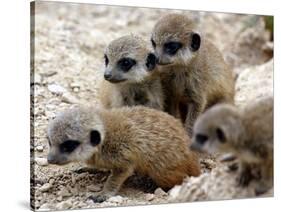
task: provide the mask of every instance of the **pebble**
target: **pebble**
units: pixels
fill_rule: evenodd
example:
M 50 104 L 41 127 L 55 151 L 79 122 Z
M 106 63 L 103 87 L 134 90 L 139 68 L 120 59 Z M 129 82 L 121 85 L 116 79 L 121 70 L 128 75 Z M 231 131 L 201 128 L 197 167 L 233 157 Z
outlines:
M 37 146 L 36 149 L 38 152 L 43 152 L 44 148 L 43 146 Z
M 64 201 L 57 204 L 56 207 L 58 210 L 70 209 L 72 205 L 71 199 Z
M 48 86 L 48 90 L 54 94 L 61 95 L 66 92 L 66 89 L 61 86 L 57 84 L 51 84 L 49 85 Z
M 34 77 L 33 81 L 34 79 L 34 84 L 41 84 L 42 80 L 42 79 L 41 75 L 40 75 L 36 73 L 35 72 Z
M 155 195 L 150 193 L 149 193 L 145 195 L 145 200 L 148 201 L 152 201 L 155 197 Z
M 169 193 L 169 198 L 173 199 L 177 197 L 179 194 L 181 187 L 182 186 L 176 185 L 178 186 L 174 186 L 168 193 Z
M 110 202 L 115 203 L 121 203 L 125 200 L 124 199 L 122 196 L 118 195 L 116 196 L 111 197 L 106 201 Z
M 102 189 L 101 186 L 102 185 L 91 185 L 87 187 L 89 191 L 94 192 L 100 191 Z
M 73 88 L 80 88 L 80 84 L 75 82 L 74 82 L 70 84 L 70 87 Z
M 78 87 L 74 87 L 76 88 L 73 88 L 73 91 L 77 93 L 77 91 L 78 93 L 80 89 Z
M 72 195 L 68 190 L 68 189 L 64 187 L 62 190 L 58 191 L 58 195 L 64 197 L 68 197 Z
M 52 187 L 50 183 L 46 183 L 38 189 L 39 191 L 44 192 L 48 191 L 51 187 Z
M 48 162 L 46 158 L 35 158 L 36 165 L 37 164 L 41 166 L 47 166 L 48 164 Z
M 154 192 L 155 195 L 160 196 L 165 196 L 168 194 L 164 191 L 162 190 L 164 189 L 158 188 L 157 188 Z
M 49 203 L 45 203 L 41 205 L 39 209 L 42 210 L 50 210 L 51 208 L 51 204 Z
M 77 98 L 73 96 L 69 93 L 63 93 L 62 98 L 62 102 L 63 102 L 67 103 L 72 104 L 80 102 L 76 99 Z

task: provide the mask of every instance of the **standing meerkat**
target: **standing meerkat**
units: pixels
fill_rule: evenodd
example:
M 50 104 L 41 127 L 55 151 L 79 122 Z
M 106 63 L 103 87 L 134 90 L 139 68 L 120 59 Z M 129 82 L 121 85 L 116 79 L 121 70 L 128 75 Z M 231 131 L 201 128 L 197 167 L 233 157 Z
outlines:
M 143 105 L 149 107 L 160 110 L 164 110 L 163 92 L 160 78 L 154 73 L 158 71 L 156 65 L 157 59 L 152 52 L 149 42 L 144 41 L 141 37 L 134 35 L 127 35 L 112 41 L 107 47 L 105 53 L 105 67 L 104 80 L 103 80 L 99 90 L 99 98 L 103 106 L 107 108 L 113 108 L 127 106 Z
M 184 122 L 189 135 L 191 135 L 193 126 L 196 119 L 205 109 L 219 102 L 224 102 L 233 103 L 234 97 L 234 78 L 231 71 L 225 62 L 221 54 L 217 48 L 197 31 L 197 27 L 194 22 L 184 15 L 178 14 L 170 14 L 161 18 L 154 27 L 151 38 L 152 45 L 158 58 L 159 69 L 162 77 L 162 85 L 164 89 L 164 93 L 167 97 L 166 102 L 166 111 Z
M 248 185 L 252 179 L 259 178 L 256 190 L 257 194 L 263 193 L 273 186 L 273 97 L 266 97 L 247 106 L 242 110 L 227 104 L 222 104 L 212 107 L 199 117 L 195 124 L 194 131 L 193 142 L 191 146 L 194 149 L 206 151 L 210 153 L 214 153 L 217 151 L 233 153 L 237 158 L 239 162 L 239 173 L 238 183 L 242 186 Z
M 197 154 L 188 148 L 191 142 L 180 122 L 168 114 L 160 111 L 141 106 L 134 107 L 124 107 L 109 110 L 79 107 L 73 108 L 66 111 L 57 116 L 54 120 L 50 122 L 48 129 L 48 134 L 50 149 L 48 155 L 48 162 L 52 164 L 63 164 L 76 161 L 85 162 L 92 167 L 111 170 L 111 174 L 105 184 L 102 191 L 90 197 L 96 202 L 101 202 L 105 200 L 109 197 L 116 194 L 125 180 L 135 172 L 149 176 L 154 180 L 156 184 L 164 189 L 168 189 L 177 184 L 180 184 L 186 176 L 198 176 L 200 173 L 200 167 Z

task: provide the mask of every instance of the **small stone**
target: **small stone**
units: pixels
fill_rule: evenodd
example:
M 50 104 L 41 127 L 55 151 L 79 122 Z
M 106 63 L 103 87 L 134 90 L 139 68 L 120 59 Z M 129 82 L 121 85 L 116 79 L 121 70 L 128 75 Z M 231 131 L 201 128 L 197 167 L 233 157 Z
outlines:
M 91 185 L 87 187 L 89 191 L 94 192 L 101 191 L 102 190 L 101 185 Z
M 48 164 L 48 162 L 46 158 L 35 158 L 36 165 L 37 164 L 41 166 L 47 166 Z
M 51 208 L 51 204 L 47 203 L 42 204 L 39 208 L 41 210 L 50 210 Z
M 36 151 L 41 152 L 43 152 L 44 148 L 43 146 L 37 146 L 36 149 Z
M 80 89 L 78 87 L 74 87 L 76 88 L 73 88 L 73 90 L 75 93 L 79 92 Z
M 34 84 L 39 84 L 37 85 L 41 84 L 42 80 L 42 79 L 41 75 L 40 75 L 36 73 L 35 72 L 34 77 L 33 81 L 34 79 Z
M 123 202 L 124 198 L 122 196 L 118 195 L 116 196 L 111 197 L 106 201 L 114 203 L 119 203 Z
M 59 85 L 55 84 L 50 84 L 52 85 L 48 85 L 48 90 L 54 94 L 61 95 L 66 92 L 66 89 Z
M 80 84 L 75 82 L 74 82 L 70 84 L 70 87 L 73 88 L 80 88 Z
M 76 99 L 77 98 L 73 96 L 69 93 L 64 93 L 62 96 L 62 102 L 69 103 L 70 104 L 74 104 L 80 102 Z
M 152 201 L 155 197 L 155 195 L 150 193 L 146 194 L 145 197 L 146 201 Z
M 154 192 L 155 195 L 160 196 L 165 196 L 168 194 L 164 191 L 162 190 L 164 189 L 158 188 L 157 188 Z
M 181 188 L 182 187 L 178 185 L 174 187 L 168 192 L 169 194 L 169 198 L 174 199 L 178 196 Z
M 62 190 L 58 191 L 58 195 L 63 197 L 67 197 L 71 196 L 71 194 L 68 189 L 64 187 Z
M 57 204 L 56 207 L 58 210 L 70 209 L 72 205 L 71 199 L 64 201 Z
M 40 190 L 38 191 L 44 192 L 48 191 L 51 187 L 51 184 L 47 183 L 46 183 L 38 189 Z
M 55 181 L 52 177 L 49 181 L 49 184 L 53 185 Z

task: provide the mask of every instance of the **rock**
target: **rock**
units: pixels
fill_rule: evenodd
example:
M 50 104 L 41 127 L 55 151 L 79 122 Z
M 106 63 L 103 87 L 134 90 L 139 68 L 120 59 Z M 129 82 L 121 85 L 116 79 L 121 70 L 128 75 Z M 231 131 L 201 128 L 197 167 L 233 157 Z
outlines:
M 76 82 L 74 82 L 70 84 L 70 86 L 72 89 L 75 88 L 80 88 L 80 84 Z
M 167 194 L 163 189 L 159 188 L 157 188 L 154 192 L 155 195 L 158 196 L 166 196 Z
M 34 79 L 33 83 L 36 84 L 40 85 L 42 83 L 42 79 L 41 75 L 40 75 L 36 73 L 35 72 L 34 77 L 33 81 Z
M 169 198 L 172 199 L 176 198 L 179 194 L 179 192 L 181 188 L 181 186 L 177 185 L 178 186 L 174 186 L 171 190 L 169 190 L 168 194 L 169 192 Z
M 71 199 L 64 201 L 57 204 L 56 207 L 59 211 L 60 210 L 70 209 L 72 205 L 72 203 Z
M 76 93 L 80 91 L 80 88 L 76 87 L 72 89 L 74 90 L 73 91 Z
M 67 188 L 63 187 L 65 188 L 61 188 L 63 189 L 59 191 L 56 193 L 60 196 L 64 197 L 68 197 L 72 195 Z
M 66 89 L 61 86 L 57 84 L 51 84 L 49 85 L 48 86 L 48 90 L 54 94 L 61 95 L 66 92 Z
M 145 195 L 145 200 L 148 201 L 152 201 L 155 197 L 155 195 L 150 193 L 149 193 Z
M 110 202 L 115 203 L 121 203 L 125 200 L 124 199 L 122 196 L 118 195 L 116 196 L 111 197 L 106 201 Z
M 42 204 L 39 208 L 39 210 L 51 210 L 52 208 L 52 204 L 48 203 L 46 203 Z
M 35 158 L 36 165 L 37 164 L 41 166 L 47 166 L 48 164 L 48 162 L 46 158 Z
M 62 98 L 62 102 L 63 102 L 71 104 L 79 103 L 79 100 L 75 97 L 70 94 L 71 93 L 63 93 Z
M 52 186 L 51 184 L 47 183 L 44 184 L 44 185 L 39 188 L 39 191 L 44 192 L 48 191 Z
M 100 191 L 102 189 L 101 185 L 91 185 L 87 187 L 89 191 L 94 192 Z
M 273 96 L 273 60 L 271 59 L 270 61 L 264 64 L 257 66 L 253 66 L 246 69 L 242 70 L 237 79 L 236 84 L 236 89 L 235 102 L 238 106 L 242 106 L 246 105 L 251 102 L 265 96 Z
M 44 148 L 43 146 L 37 146 L 36 149 L 36 151 L 41 152 L 43 152 Z

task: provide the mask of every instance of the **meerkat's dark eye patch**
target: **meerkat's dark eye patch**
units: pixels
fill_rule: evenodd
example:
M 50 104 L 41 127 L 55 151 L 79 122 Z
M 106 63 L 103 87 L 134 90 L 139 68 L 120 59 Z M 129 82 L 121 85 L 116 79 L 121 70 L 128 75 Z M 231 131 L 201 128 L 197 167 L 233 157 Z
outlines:
M 76 140 L 72 140 L 70 139 L 65 141 L 59 145 L 59 149 L 61 153 L 70 153 L 74 151 L 80 144 L 80 142 Z
M 128 72 L 136 63 L 137 62 L 133 59 L 129 58 L 123 58 L 119 60 L 117 64 L 120 69 L 125 72 Z
M 200 48 L 201 42 L 201 38 L 199 34 L 195 33 L 193 33 L 192 36 L 191 43 L 191 47 L 192 51 L 196 51 Z
M 107 66 L 109 62 L 109 60 L 106 54 L 104 56 L 105 62 L 105 66 Z
M 208 139 L 208 136 L 201 134 L 197 134 L 196 137 L 196 142 L 199 144 L 204 145 Z
M 149 71 L 153 70 L 155 67 L 157 63 L 157 58 L 154 54 L 150 53 L 149 53 L 146 60 L 146 65 Z
M 93 146 L 97 146 L 99 143 L 100 145 L 101 139 L 100 133 L 96 130 L 92 130 L 90 133 L 90 142 Z
M 151 43 L 154 49 L 155 47 L 156 49 L 156 44 L 154 40 L 151 38 Z
M 218 128 L 217 127 L 216 132 L 218 139 L 221 143 L 225 143 L 226 142 L 226 138 L 224 133 L 222 129 Z
M 180 48 L 182 48 L 183 44 L 182 46 L 182 43 L 178 42 L 167 42 L 169 43 L 165 43 L 164 46 L 164 52 L 170 55 L 175 55 Z

